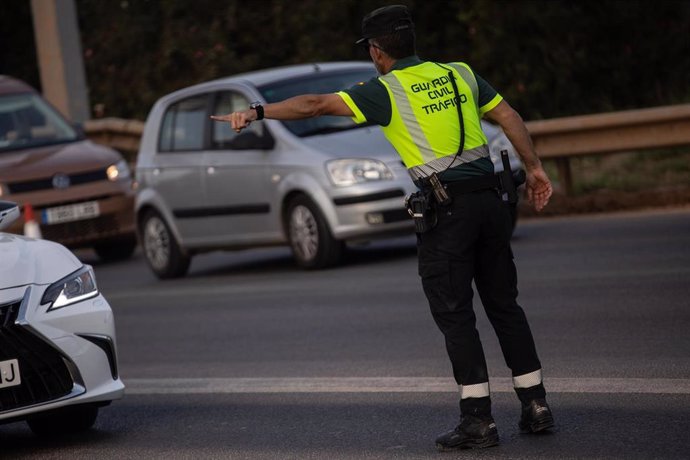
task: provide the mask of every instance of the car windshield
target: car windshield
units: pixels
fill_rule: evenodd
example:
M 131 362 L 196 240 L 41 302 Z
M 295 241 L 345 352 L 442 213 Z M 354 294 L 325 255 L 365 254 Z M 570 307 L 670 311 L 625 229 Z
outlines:
M 258 88 L 268 103 L 277 102 L 300 94 L 330 94 L 348 88 L 358 83 L 366 81 L 377 75 L 373 68 L 336 72 L 330 72 L 316 73 L 310 76 L 286 80 L 266 85 Z M 350 117 L 332 116 L 323 116 L 315 118 L 298 120 L 283 121 L 284 125 L 294 134 L 301 137 L 342 131 L 365 126 L 369 124 L 356 124 Z
M 78 139 L 78 135 L 68 122 L 43 100 L 37 93 L 20 93 L 0 96 L 0 152 L 74 141 Z

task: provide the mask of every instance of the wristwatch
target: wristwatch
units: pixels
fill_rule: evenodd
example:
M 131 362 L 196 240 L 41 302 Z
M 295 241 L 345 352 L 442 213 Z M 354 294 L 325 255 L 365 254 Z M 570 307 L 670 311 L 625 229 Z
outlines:
M 262 104 L 260 102 L 256 101 L 257 102 L 252 102 L 249 107 L 250 109 L 254 109 L 256 111 L 257 115 L 256 121 L 257 120 L 263 120 L 264 118 L 264 108 Z

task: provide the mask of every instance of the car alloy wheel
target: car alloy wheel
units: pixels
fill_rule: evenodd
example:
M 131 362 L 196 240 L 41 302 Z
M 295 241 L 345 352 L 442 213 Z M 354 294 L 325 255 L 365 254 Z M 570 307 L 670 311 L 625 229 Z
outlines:
M 287 208 L 286 224 L 288 237 L 295 259 L 301 267 L 310 269 L 317 268 L 323 268 L 337 264 L 340 260 L 343 252 L 344 242 L 335 239 L 332 235 L 325 219 L 316 205 L 306 195 L 299 195 L 292 200 Z
M 177 243 L 168 226 L 159 214 L 154 211 L 148 211 L 144 216 L 140 228 L 140 235 L 146 259 L 153 272 L 161 279 L 183 276 L 188 270 L 190 262 L 190 256 L 181 250 Z
M 170 257 L 170 236 L 165 225 L 159 217 L 153 216 L 146 221 L 143 234 L 144 240 L 143 240 L 146 256 L 154 269 L 163 270 L 168 265 Z
M 292 238 L 293 247 L 301 259 L 308 261 L 312 260 L 317 256 L 319 241 L 319 233 L 316 220 L 311 211 L 305 205 L 299 205 L 293 208 L 290 219 L 290 231 Z

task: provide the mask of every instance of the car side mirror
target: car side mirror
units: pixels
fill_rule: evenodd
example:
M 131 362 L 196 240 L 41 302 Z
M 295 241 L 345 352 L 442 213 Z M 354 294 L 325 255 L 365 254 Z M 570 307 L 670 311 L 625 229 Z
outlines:
M 19 207 L 16 203 L 7 201 L 0 201 L 0 230 L 3 230 L 9 227 L 11 223 L 15 221 L 20 215 Z
M 264 130 L 263 134 L 259 135 L 254 130 L 247 130 L 237 135 L 232 142 L 232 148 L 236 150 L 271 150 L 275 145 L 275 140 L 267 130 Z

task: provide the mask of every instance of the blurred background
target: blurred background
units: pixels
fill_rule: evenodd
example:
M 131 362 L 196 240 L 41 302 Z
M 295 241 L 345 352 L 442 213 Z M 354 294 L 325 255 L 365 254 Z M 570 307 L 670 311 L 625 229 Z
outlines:
M 461 1 L 383 0 L 255 0 L 249 3 L 236 0 L 74 0 L 85 70 L 90 118 L 111 117 L 143 121 L 155 100 L 181 87 L 246 71 L 304 62 L 369 59 L 353 42 L 359 37 L 362 16 L 375 8 L 392 3 L 407 4 L 416 22 L 418 53 L 423 59 L 440 61 L 463 60 L 490 83 L 529 121 L 690 103 L 690 0 L 465 0 Z M 659 203 L 690 203 L 690 153 L 687 146 L 571 158 L 568 168 L 573 177 L 567 198 L 571 211 L 598 209 L 607 206 L 628 207 L 641 202 L 659 200 L 659 186 L 674 187 Z M 32 18 L 32 2 L 25 0 L 4 0 L 0 9 L 0 73 L 17 77 L 41 89 Z M 576 197 L 605 189 L 608 203 L 576 205 Z M 609 192 L 637 192 L 652 189 L 651 195 L 611 198 Z M 555 164 L 548 164 L 554 176 L 558 176 Z M 564 209 L 555 200 L 551 210 Z
M 100 116 L 143 119 L 156 99 L 176 89 L 200 82 L 249 70 L 303 62 L 368 59 L 353 43 L 359 36 L 361 20 L 366 13 L 385 4 L 400 3 L 408 5 L 416 22 L 419 56 L 429 60 L 462 60 L 469 63 L 529 120 L 690 102 L 690 3 L 686 0 L 465 0 L 461 1 L 303 0 L 255 0 L 251 2 L 235 0 L 75 0 L 90 101 Z M 0 20 L 0 73 L 20 78 L 40 89 L 30 2 L 26 0 L 2 0 Z

